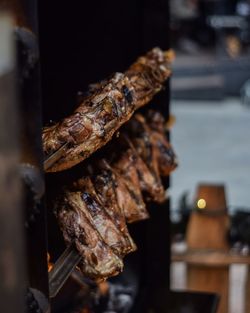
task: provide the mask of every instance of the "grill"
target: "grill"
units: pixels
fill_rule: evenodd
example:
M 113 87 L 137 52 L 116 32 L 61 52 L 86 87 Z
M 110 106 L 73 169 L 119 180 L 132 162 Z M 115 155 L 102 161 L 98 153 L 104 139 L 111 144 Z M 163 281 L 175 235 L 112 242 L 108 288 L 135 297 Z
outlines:
M 89 84 L 102 79 L 115 71 L 123 71 L 140 55 L 158 44 L 164 49 L 168 48 L 168 7 L 164 0 L 156 5 L 149 1 L 128 1 L 121 5 L 112 0 L 105 4 L 101 1 L 93 1 L 89 2 L 77 1 L 73 4 L 47 1 L 11 1 L 4 8 L 14 13 L 19 25 L 15 32 L 17 46 L 19 99 L 18 114 L 20 123 L 12 127 L 7 140 L 15 139 L 19 133 L 21 160 L 22 165 L 18 165 L 18 170 L 21 174 L 21 188 L 17 188 L 23 196 L 22 206 L 23 216 L 4 215 L 3 222 L 11 226 L 18 224 L 11 236 L 22 239 L 26 247 L 15 251 L 17 264 L 9 264 L 7 268 L 18 267 L 20 273 L 26 273 L 25 277 L 19 278 L 15 295 L 19 300 L 25 289 L 26 303 L 21 311 L 21 301 L 18 306 L 20 311 L 34 312 L 74 312 L 84 305 L 86 309 L 95 306 L 95 312 L 104 312 L 105 308 L 119 307 L 120 312 L 127 312 L 129 308 L 133 311 L 141 310 L 150 312 L 158 307 L 166 307 L 169 284 L 169 266 L 168 201 L 160 206 L 153 204 L 149 208 L 151 217 L 149 221 L 133 225 L 130 230 L 139 248 L 137 252 L 126 259 L 124 273 L 109 281 L 111 298 L 104 295 L 97 297 L 101 288 L 83 277 L 74 269 L 77 259 L 68 255 L 52 211 L 51 203 L 57 191 L 57 186 L 69 178 L 63 174 L 43 176 L 43 155 L 41 147 L 41 125 L 47 125 L 52 121 L 58 120 L 72 111 L 76 102 L 75 98 L 79 90 L 85 90 Z M 165 90 L 154 101 L 159 109 L 168 118 L 168 104 L 169 92 L 167 84 Z M 1 306 L 5 312 L 16 312 L 16 304 L 8 299 L 1 299 Z M 57 273 L 51 271 L 48 276 L 48 252 L 50 262 L 56 264 Z M 9 205 L 13 208 L 13 203 L 7 198 L 5 208 Z M 11 154 L 19 155 L 15 145 Z M 27 31 L 26 26 L 32 29 L 36 36 Z M 5 116 L 14 115 L 6 109 Z M 1 85 L 6 80 L 1 77 Z M 5 242 L 7 237 L 3 237 L 1 242 Z M 58 294 L 53 294 L 53 287 Z M 168 187 L 168 179 L 164 184 Z M 157 20 L 160 15 L 163 20 Z M 61 286 L 56 286 L 59 280 Z M 38 49 L 38 35 L 40 48 Z M 65 274 L 65 279 L 60 279 Z
M 41 142 L 41 128 L 70 114 L 81 95 L 78 91 L 86 90 L 89 84 L 101 80 L 116 71 L 122 72 L 138 57 L 156 45 L 165 50 L 169 48 L 168 1 L 138 0 L 129 0 L 121 4 L 116 0 L 102 1 L 85 1 L 77 0 L 72 3 L 60 1 L 14 0 L 12 1 L 0 1 L 0 7 L 13 13 L 18 25 L 15 31 L 18 70 L 14 71 L 15 57 L 3 73 L 0 66 L 0 93 L 4 100 L 0 107 L 1 112 L 0 117 L 0 155 L 3 159 L 0 178 L 0 193 L 4 196 L 0 206 L 0 227 L 4 230 L 0 240 L 1 256 L 0 271 L 1 277 L 6 277 L 0 281 L 0 306 L 4 313 L 29 312 L 55 313 L 142 312 L 168 312 L 175 309 L 170 300 L 177 298 L 169 291 L 169 267 L 170 263 L 169 238 L 169 200 L 160 205 L 151 203 L 148 207 L 150 219 L 141 223 L 130 225 L 129 230 L 138 247 L 138 251 L 125 259 L 125 269 L 123 273 L 105 283 L 95 284 L 74 269 L 80 258 L 73 248 L 66 248 L 52 210 L 52 204 L 58 192 L 58 188 L 77 173 L 77 167 L 70 172 L 44 175 L 44 159 Z M 153 99 L 154 107 L 168 119 L 169 115 L 169 86 L 166 82 L 165 89 Z M 11 47 L 11 31 L 5 39 L 0 36 L 1 44 Z M 6 18 L 0 18 L 6 29 L 11 29 L 10 21 Z M 9 123 L 10 117 L 18 117 L 18 123 Z M 169 186 L 168 177 L 164 182 L 165 188 Z M 18 90 L 12 90 L 16 80 Z M 32 28 L 33 33 L 29 32 L 26 27 Z M 13 94 L 19 95 L 13 100 Z M 95 156 L 101 155 L 101 150 Z

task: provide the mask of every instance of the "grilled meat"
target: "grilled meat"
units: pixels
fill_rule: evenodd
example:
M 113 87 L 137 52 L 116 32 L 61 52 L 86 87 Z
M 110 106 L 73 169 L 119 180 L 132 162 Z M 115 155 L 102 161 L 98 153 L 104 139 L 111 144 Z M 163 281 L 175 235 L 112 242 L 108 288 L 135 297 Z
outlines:
M 178 163 L 177 158 L 172 147 L 167 139 L 165 127 L 165 121 L 163 116 L 159 112 L 153 111 L 149 111 L 147 115 L 147 120 L 148 124 L 151 129 L 152 142 L 156 148 L 157 158 L 159 167 L 160 175 L 163 176 L 167 176 L 177 167 Z
M 118 176 L 122 177 L 123 181 L 126 185 L 129 192 L 133 199 L 136 203 L 136 211 L 130 212 L 131 217 L 130 218 L 130 222 L 138 221 L 143 220 L 149 217 L 149 215 L 146 209 L 145 202 L 144 204 L 141 188 L 140 181 L 137 169 L 137 161 L 138 157 L 131 149 L 127 149 L 121 156 L 117 162 L 113 164 L 113 168 Z
M 126 243 L 124 253 L 128 253 L 132 252 L 136 250 L 136 246 L 128 231 L 125 217 L 124 213 L 118 204 L 115 190 L 114 181 L 111 171 L 104 170 L 101 174 L 97 175 L 93 178 L 94 186 L 98 196 L 102 204 L 103 208 L 110 217 L 117 228 L 121 233 Z
M 157 153 L 149 127 L 148 127 L 144 118 L 141 114 L 136 114 L 134 118 L 130 122 L 128 126 L 131 140 L 135 150 L 139 157 L 137 159 L 137 171 L 138 171 L 142 189 L 147 195 L 151 199 L 157 202 L 163 202 L 165 199 L 165 191 L 161 181 L 159 170 L 159 166 L 157 157 Z
M 85 206 L 80 206 L 89 212 L 89 219 L 91 219 L 96 229 L 99 233 L 106 244 L 114 250 L 119 256 L 123 256 L 132 251 L 135 248 L 131 244 L 130 240 L 126 237 L 123 234 L 116 225 L 110 216 L 105 210 L 103 205 L 99 199 L 96 193 L 93 185 L 89 177 L 78 180 L 74 187 L 81 191 L 81 200 Z
M 171 55 L 167 52 L 163 53 L 159 48 L 154 48 L 145 55 L 137 59 L 137 60 L 125 73 L 134 88 L 135 92 L 135 97 L 136 107 L 138 108 L 144 105 L 152 100 L 153 96 L 161 90 L 166 79 L 170 76 L 171 72 L 168 66 L 171 61 Z
M 143 208 L 145 208 L 145 204 L 140 198 L 138 199 L 133 189 L 133 186 L 129 186 L 129 185 L 125 178 L 121 175 L 119 173 L 114 167 L 109 166 L 106 161 L 106 167 L 112 172 L 112 176 L 113 184 L 116 196 L 117 203 L 121 210 L 123 212 L 127 222 L 130 223 L 147 218 L 149 216 L 144 214 L 140 216 L 140 212 L 144 210 Z
M 84 101 L 71 116 L 66 118 L 62 121 L 53 126 L 44 129 L 43 134 L 43 146 L 46 156 L 54 152 L 58 149 L 65 143 L 69 144 L 67 151 L 48 171 L 59 171 L 67 169 L 75 165 L 88 157 L 92 153 L 105 144 L 111 139 L 115 131 L 125 122 L 130 118 L 134 110 L 134 104 L 128 101 L 124 94 L 124 89 L 127 89 L 133 99 L 133 88 L 126 77 L 122 74 L 116 73 L 107 83 L 104 87 L 98 90 Z
M 161 133 L 165 133 L 166 131 L 166 124 L 167 124 L 165 119 L 161 112 L 153 110 L 148 110 L 146 114 L 145 118 L 149 127 L 153 130 Z
M 121 272 L 123 268 L 123 263 L 119 256 L 117 256 L 111 248 L 105 243 L 94 225 L 90 214 L 87 210 L 85 204 L 82 200 L 82 192 L 78 191 L 71 192 L 67 191 L 61 200 L 57 204 L 57 217 L 65 240 L 68 245 L 74 242 L 78 251 L 83 257 L 80 267 L 84 275 L 92 279 L 98 280 L 102 280 L 115 275 Z
M 95 189 L 105 209 L 122 232 L 127 229 L 124 213 L 118 204 L 115 191 L 115 183 L 110 170 L 103 170 L 101 174 L 95 176 L 93 180 L 94 182 Z
M 128 70 L 125 74 L 117 73 L 110 78 L 91 88 L 89 95 L 85 97 L 80 105 L 74 113 L 60 122 L 50 127 L 44 128 L 43 133 L 43 148 L 46 156 L 55 153 L 63 144 L 68 143 L 66 151 L 47 171 L 54 172 L 64 170 L 72 167 L 87 158 L 91 154 L 104 145 L 111 139 L 115 131 L 123 124 L 129 120 L 135 110 L 148 102 L 162 87 L 164 82 L 170 75 L 168 55 L 156 47 L 145 56 L 138 59 Z
M 161 176 L 168 176 L 177 166 L 178 165 L 176 156 L 174 152 L 172 147 L 166 138 L 167 137 L 163 134 L 155 131 L 152 131 L 152 139 L 153 143 L 156 148 L 156 153 L 159 166 L 159 172 Z

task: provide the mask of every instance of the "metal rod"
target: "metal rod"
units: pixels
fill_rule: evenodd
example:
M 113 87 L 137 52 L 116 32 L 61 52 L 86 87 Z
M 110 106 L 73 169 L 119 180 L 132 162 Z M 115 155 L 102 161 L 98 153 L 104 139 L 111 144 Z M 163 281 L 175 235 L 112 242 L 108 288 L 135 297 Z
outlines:
M 46 171 L 56 162 L 63 156 L 67 149 L 69 144 L 67 143 L 65 143 L 55 152 L 49 156 L 44 160 L 44 170 Z
M 15 65 L 15 53 L 12 17 L 6 14 L 0 13 L 0 113 L 0 214 L 0 227 L 1 231 L 0 242 L 0 311 L 6 313 L 25 312 L 23 300 L 23 288 L 27 279 L 25 271 L 25 255 L 22 208 L 22 200 L 20 178 L 17 171 L 20 155 L 20 146 L 18 140 L 20 132 L 20 123 L 18 123 L 18 109 L 16 84 Z
M 82 257 L 78 252 L 73 244 L 71 244 L 64 252 L 57 261 L 52 269 L 49 274 L 49 286 L 50 298 L 52 298 L 56 296 L 70 275 L 74 270 L 77 265 L 78 265 L 82 258 Z

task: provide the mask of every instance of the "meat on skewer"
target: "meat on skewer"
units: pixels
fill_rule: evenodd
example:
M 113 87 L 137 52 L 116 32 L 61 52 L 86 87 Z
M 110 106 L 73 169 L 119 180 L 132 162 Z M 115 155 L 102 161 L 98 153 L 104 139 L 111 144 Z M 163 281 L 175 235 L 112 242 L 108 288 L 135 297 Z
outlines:
M 74 187 L 81 192 L 81 201 L 85 204 L 80 207 L 85 210 L 87 216 L 86 210 L 89 214 L 88 217 L 92 222 L 96 229 L 99 233 L 106 244 L 113 249 L 116 254 L 122 257 L 128 253 L 134 251 L 135 246 L 131 244 L 130 238 L 123 235 L 123 234 L 116 225 L 109 214 L 105 210 L 103 205 L 99 199 L 95 191 L 94 187 L 90 178 L 86 177 L 78 180 Z
M 101 173 L 93 177 L 93 181 L 94 183 L 95 189 L 105 209 L 109 214 L 122 232 L 126 229 L 126 222 L 125 218 L 124 213 L 120 207 L 119 206 L 116 197 L 114 182 L 113 180 L 112 173 L 110 170 L 103 170 Z
M 140 194 L 134 190 L 139 186 L 135 186 L 119 173 L 119 170 L 114 166 L 110 166 L 106 161 L 104 166 L 112 172 L 112 176 L 114 188 L 118 205 L 124 213 L 127 223 L 131 223 L 146 219 L 149 217 L 148 213 L 146 210 L 145 204 Z
M 105 243 L 93 224 L 86 214 L 86 209 L 82 199 L 82 192 L 71 192 L 67 191 L 62 198 L 57 204 L 57 216 L 66 244 L 69 245 L 73 242 L 80 254 L 83 258 L 81 264 L 79 265 L 84 275 L 95 280 L 102 280 L 120 273 L 123 268 L 123 263 L 120 257 L 116 255 L 112 249 Z
M 117 129 L 123 124 L 130 119 L 136 109 L 146 104 L 163 86 L 164 81 L 169 77 L 170 73 L 169 66 L 170 60 L 168 54 L 163 52 L 159 48 L 155 48 L 145 56 L 138 59 L 128 70 L 125 74 L 119 73 L 114 74 L 110 79 L 106 80 L 90 90 L 90 95 L 85 97 L 80 105 L 71 116 L 64 119 L 60 122 L 43 130 L 43 148 L 46 156 L 53 154 L 65 144 L 67 144 L 67 149 L 62 155 L 47 171 L 52 172 L 61 171 L 72 167 L 85 159 L 98 149 L 104 145 L 110 140 Z
M 144 56 L 138 58 L 136 62 L 132 64 L 128 70 L 125 73 L 131 82 L 133 88 L 134 86 L 136 107 L 138 108 L 143 106 L 147 103 L 151 101 L 154 95 L 160 91 L 164 86 L 165 80 L 172 74 L 168 66 L 172 58 L 170 50 L 164 53 L 158 48 L 155 48 L 150 51 Z
M 133 214 L 133 221 L 138 221 L 146 219 L 149 217 L 143 197 L 141 189 L 140 181 L 137 169 L 137 157 L 131 149 L 127 149 L 121 156 L 117 162 L 113 164 L 114 171 L 121 177 L 123 178 L 125 185 L 126 183 L 127 188 L 135 201 L 137 205 L 137 213 L 136 210 Z
M 128 182 L 124 179 L 122 175 L 120 175 L 113 167 L 112 171 L 114 175 L 115 189 L 117 200 L 119 205 L 122 209 L 124 212 L 126 218 L 126 222 L 131 223 L 146 219 L 149 217 L 148 213 L 144 211 L 145 205 L 144 201 L 140 198 L 139 199 L 133 189 L 133 186 L 129 186 Z M 143 212 L 143 214 L 140 213 Z
M 137 160 L 137 169 L 141 183 L 142 192 L 146 193 L 148 198 L 160 203 L 165 200 L 165 191 L 161 181 L 159 170 L 159 166 L 157 157 L 157 153 L 154 145 L 150 130 L 147 125 L 145 120 L 142 115 L 136 114 L 134 118 L 130 122 L 128 125 L 131 144 L 134 148 L 135 153 L 138 155 Z
M 119 205 L 123 208 L 127 222 L 129 223 L 133 223 L 142 220 L 146 219 L 150 216 L 144 211 L 142 215 L 141 213 L 143 207 L 144 209 L 145 205 L 145 204 L 141 202 L 141 199 L 138 199 L 132 188 L 132 186 L 129 188 L 127 183 L 122 176 L 117 173 L 116 174 L 116 187 L 115 187 L 117 198 Z M 137 209 L 140 208 L 139 210 Z
M 167 139 L 165 126 L 165 122 L 164 118 L 160 112 L 150 110 L 147 115 L 147 122 L 151 130 L 151 134 L 153 141 L 153 143 L 156 148 L 157 157 L 158 161 L 160 176 L 168 176 L 178 165 L 177 158 L 173 149 L 171 145 Z
M 59 149 L 64 144 L 68 142 L 69 146 L 66 152 L 48 171 L 56 172 L 70 168 L 88 157 L 92 153 L 105 144 L 110 140 L 117 129 L 130 118 L 134 110 L 134 104 L 128 101 L 124 94 L 125 88 L 132 98 L 133 89 L 127 78 L 122 74 L 116 73 L 107 83 L 102 89 L 98 90 L 92 95 L 87 98 L 77 109 L 73 114 L 62 121 L 52 126 L 48 127 L 43 130 L 43 147 L 45 155 L 49 155 Z
M 102 173 L 94 177 L 94 183 L 95 189 L 100 199 L 105 210 L 109 215 L 114 223 L 121 232 L 126 239 L 129 247 L 128 252 L 136 251 L 136 246 L 128 231 L 126 223 L 126 219 L 124 213 L 120 207 L 118 203 L 117 196 L 115 190 L 115 184 L 112 172 L 109 170 L 103 170 Z

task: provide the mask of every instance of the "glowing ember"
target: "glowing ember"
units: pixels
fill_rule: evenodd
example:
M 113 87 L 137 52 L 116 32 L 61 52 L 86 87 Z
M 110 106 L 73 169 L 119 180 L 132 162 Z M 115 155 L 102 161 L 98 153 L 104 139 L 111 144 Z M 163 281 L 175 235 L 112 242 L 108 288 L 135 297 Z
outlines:
M 50 262 L 50 256 L 48 252 L 47 254 L 47 258 L 48 268 L 48 272 L 50 272 L 51 271 L 53 267 L 53 263 Z

